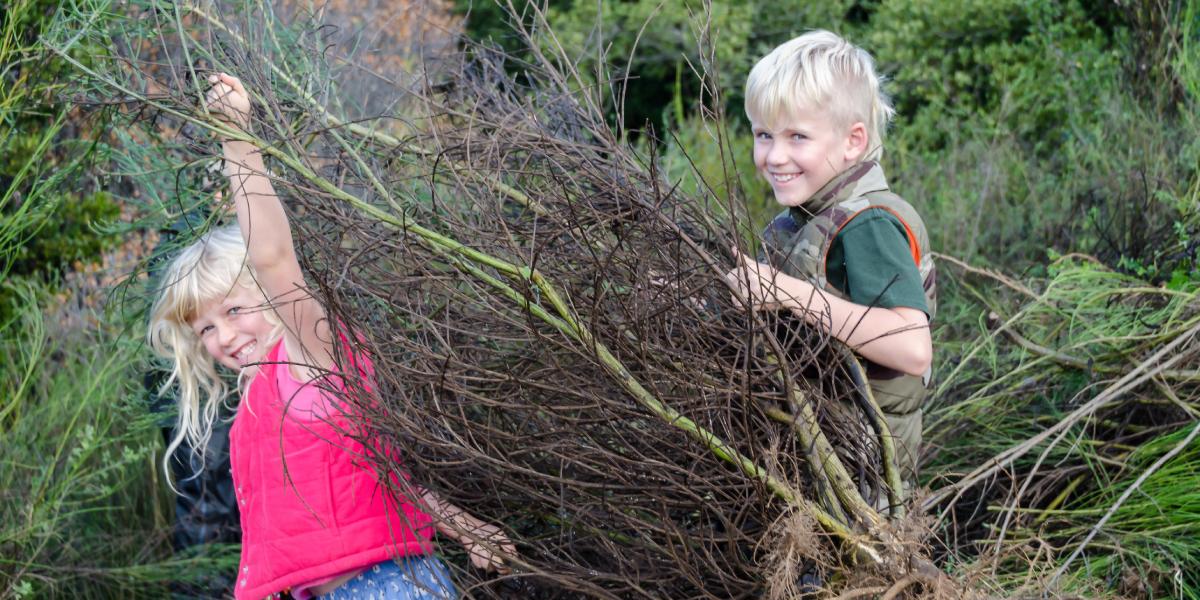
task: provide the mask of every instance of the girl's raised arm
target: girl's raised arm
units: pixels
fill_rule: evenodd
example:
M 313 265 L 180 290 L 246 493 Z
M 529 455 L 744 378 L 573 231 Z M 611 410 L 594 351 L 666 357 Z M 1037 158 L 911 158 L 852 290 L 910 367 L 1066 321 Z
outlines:
M 288 218 L 267 174 L 261 152 L 252 143 L 227 138 L 222 142 L 226 175 L 229 179 L 232 198 L 241 232 L 247 243 L 248 260 L 258 282 L 284 326 L 288 355 L 292 360 L 312 365 L 316 369 L 293 368 L 293 373 L 303 380 L 310 380 L 333 366 L 329 328 L 323 307 L 309 294 L 296 254 Z M 208 78 L 212 86 L 207 95 L 207 109 L 238 128 L 248 131 L 251 121 L 250 98 L 239 79 L 221 72 Z

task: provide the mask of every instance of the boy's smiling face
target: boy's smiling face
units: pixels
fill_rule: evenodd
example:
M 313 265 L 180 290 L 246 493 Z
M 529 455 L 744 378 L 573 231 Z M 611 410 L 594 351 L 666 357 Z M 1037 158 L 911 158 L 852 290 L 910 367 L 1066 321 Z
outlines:
M 771 185 L 778 204 L 788 207 L 801 206 L 838 174 L 857 162 L 866 150 L 866 128 L 860 121 L 845 128 L 839 127 L 825 111 L 799 111 L 792 116 L 770 125 L 752 117 L 751 122 L 754 139 L 753 157 L 756 169 Z

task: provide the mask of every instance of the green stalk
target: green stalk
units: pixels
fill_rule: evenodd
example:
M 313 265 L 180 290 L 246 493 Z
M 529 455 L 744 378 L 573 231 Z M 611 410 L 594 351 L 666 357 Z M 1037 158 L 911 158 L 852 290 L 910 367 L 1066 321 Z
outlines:
M 833 489 L 847 510 L 867 525 L 870 530 L 877 530 L 882 523 L 877 511 L 864 500 L 848 471 L 825 434 L 817 423 L 817 418 L 811 404 L 806 402 L 797 402 L 793 399 L 793 410 L 798 409 L 801 419 L 807 426 L 808 434 L 806 443 L 813 444 L 817 453 L 823 459 L 821 464 L 833 484 Z M 805 427 L 797 430 L 803 432 Z
M 844 523 L 849 523 L 848 518 L 843 510 L 832 483 L 825 468 L 821 467 L 824 463 L 816 450 L 815 444 L 805 441 L 810 438 L 806 430 L 810 423 L 802 423 L 799 417 L 780 408 L 763 403 L 762 409 L 766 415 L 775 421 L 789 425 L 797 434 L 801 441 L 805 454 L 807 464 L 816 485 L 816 492 L 823 504 L 833 517 Z
M 789 400 L 792 410 L 798 414 L 797 425 L 794 429 L 805 447 L 812 447 L 814 452 L 820 459 L 819 465 L 832 485 L 833 490 L 846 510 L 873 531 L 877 531 L 882 522 L 877 511 L 863 499 L 847 469 L 818 423 L 816 414 L 810 403 L 806 401 L 793 386 Z M 782 369 L 777 369 L 776 373 L 781 380 L 784 376 Z M 769 362 L 778 366 L 778 361 L 770 357 Z M 780 382 L 787 389 L 786 382 Z
M 1081 484 L 1091 475 L 1087 473 L 1083 473 L 1071 480 L 1068 484 L 1045 508 L 1040 510 L 1037 517 L 1034 522 L 1035 527 L 1040 525 L 1052 514 L 1058 511 L 1058 509 L 1075 490 Z
M 881 449 L 883 466 L 887 485 L 891 516 L 898 519 L 904 517 L 902 485 L 894 439 L 882 411 L 874 397 L 864 368 L 856 356 L 843 345 L 842 350 L 844 363 L 847 367 L 858 391 L 860 400 L 866 413 L 877 433 Z

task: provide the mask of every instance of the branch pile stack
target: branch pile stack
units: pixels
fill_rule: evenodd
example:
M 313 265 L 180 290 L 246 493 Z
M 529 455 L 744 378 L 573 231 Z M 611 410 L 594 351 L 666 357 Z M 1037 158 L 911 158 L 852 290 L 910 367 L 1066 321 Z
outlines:
M 791 594 L 806 564 L 821 563 L 838 586 L 837 571 L 854 570 L 863 582 L 894 592 L 934 587 L 937 575 L 912 539 L 873 507 L 890 505 L 891 516 L 902 516 L 898 478 L 876 405 L 862 392 L 863 369 L 847 351 L 792 316 L 751 312 L 724 281 L 729 249 L 739 243 L 737 210 L 714 210 L 723 200 L 682 196 L 655 171 L 654 163 L 610 131 L 598 102 L 568 63 L 532 50 L 533 64 L 505 65 L 506 57 L 480 48 L 441 62 L 439 69 L 397 89 L 397 113 L 352 123 L 339 120 L 339 97 L 323 59 L 320 27 L 282 27 L 263 12 L 229 13 L 174 3 L 142 7 L 108 35 L 116 57 L 75 63 L 83 76 L 81 100 L 117 106 L 151 145 L 130 144 L 131 163 L 150 176 L 161 156 L 213 156 L 213 134 L 249 140 L 266 153 L 276 188 L 288 205 L 310 284 L 340 330 L 374 361 L 375 386 L 353 388 L 346 394 L 378 443 L 396 449 L 371 458 L 382 471 L 401 472 L 509 531 L 520 547 L 515 576 L 499 582 L 465 570 L 455 577 L 476 594 L 521 597 L 740 597 Z M 235 132 L 199 109 L 203 67 L 238 74 L 256 97 L 255 127 L 251 132 Z M 176 173 L 176 190 L 192 189 L 212 162 L 206 159 Z M 66 58 L 72 39 L 49 41 Z M 181 207 L 165 202 L 149 209 L 173 211 Z

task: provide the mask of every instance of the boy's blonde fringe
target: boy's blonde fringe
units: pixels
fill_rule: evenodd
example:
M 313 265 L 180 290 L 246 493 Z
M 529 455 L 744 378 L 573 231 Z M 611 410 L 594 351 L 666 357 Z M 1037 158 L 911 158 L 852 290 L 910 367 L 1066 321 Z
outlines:
M 164 471 L 169 475 L 169 459 L 185 441 L 198 455 L 202 465 L 221 403 L 226 400 L 229 390 L 216 369 L 216 364 L 189 323 L 207 302 L 222 297 L 238 286 L 258 289 L 247 261 L 246 244 L 237 225 L 212 230 L 179 252 L 163 273 L 161 291 L 152 308 L 148 331 L 148 343 L 158 355 L 172 360 L 171 374 L 157 393 L 166 393 L 175 385 L 179 390 L 176 434 L 168 445 L 163 460 Z M 266 318 L 282 330 L 272 312 L 268 311 Z M 244 383 L 239 376 L 239 390 Z

